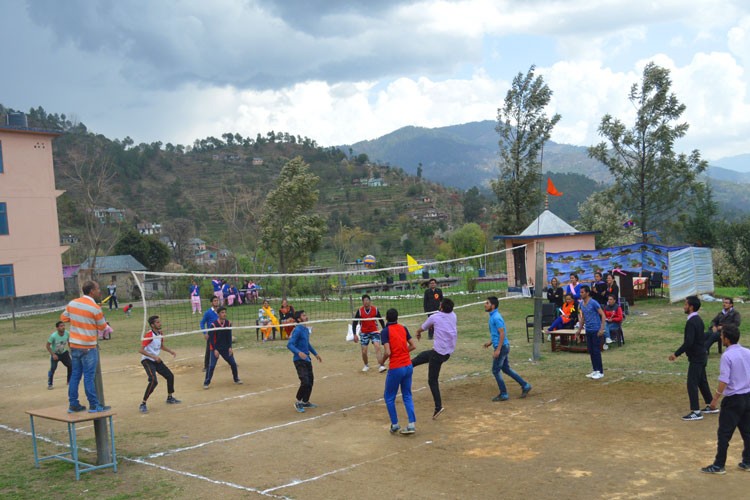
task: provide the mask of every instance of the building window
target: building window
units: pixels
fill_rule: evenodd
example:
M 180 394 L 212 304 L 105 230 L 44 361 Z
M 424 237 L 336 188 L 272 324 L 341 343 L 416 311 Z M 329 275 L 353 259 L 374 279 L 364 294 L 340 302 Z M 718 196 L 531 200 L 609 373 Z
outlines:
M 0 265 L 0 297 L 11 297 L 15 296 L 13 265 Z
M 3 173 L 3 162 L 2 145 L 2 141 L 0 141 L 0 173 Z
M 0 235 L 8 235 L 9 233 L 7 214 L 7 204 L 3 202 L 4 203 L 0 203 Z

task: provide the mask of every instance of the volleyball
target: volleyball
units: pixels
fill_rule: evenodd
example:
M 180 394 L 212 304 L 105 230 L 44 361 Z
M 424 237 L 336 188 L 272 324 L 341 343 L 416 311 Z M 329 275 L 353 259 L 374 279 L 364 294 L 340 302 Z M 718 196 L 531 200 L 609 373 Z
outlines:
M 376 260 L 376 258 L 372 255 L 366 255 L 363 260 L 364 264 L 366 268 L 371 269 L 375 268 Z

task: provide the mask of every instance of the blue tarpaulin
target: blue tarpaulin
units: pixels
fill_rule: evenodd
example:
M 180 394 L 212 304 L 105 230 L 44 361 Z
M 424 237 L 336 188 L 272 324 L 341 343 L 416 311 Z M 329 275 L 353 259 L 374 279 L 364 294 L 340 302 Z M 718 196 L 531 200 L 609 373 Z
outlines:
M 665 284 L 669 284 L 669 253 L 685 248 L 685 246 L 670 247 L 643 243 L 602 249 L 553 253 L 546 253 L 546 265 L 547 279 L 551 280 L 554 276 L 562 283 L 568 282 L 571 273 L 577 274 L 581 282 L 593 281 L 595 271 L 600 271 L 604 273 L 616 268 L 635 273 L 643 271 L 662 272 Z

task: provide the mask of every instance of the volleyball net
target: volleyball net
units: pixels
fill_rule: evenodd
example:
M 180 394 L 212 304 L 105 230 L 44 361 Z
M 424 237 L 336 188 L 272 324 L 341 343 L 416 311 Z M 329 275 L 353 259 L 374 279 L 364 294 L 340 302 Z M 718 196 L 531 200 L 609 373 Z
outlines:
M 213 297 L 218 295 L 220 304 L 225 307 L 235 335 L 244 333 L 257 338 L 285 338 L 293 327 L 284 325 L 284 316 L 290 312 L 282 306 L 282 299 L 295 311 L 304 310 L 309 318 L 308 324 L 325 323 L 339 323 L 342 333 L 346 332 L 346 324 L 351 323 L 356 312 L 362 305 L 362 296 L 368 294 L 384 319 L 387 309 L 397 308 L 400 321 L 413 317 L 425 318 L 424 298 L 431 279 L 435 279 L 444 296 L 453 299 L 456 309 L 482 304 L 487 296 L 509 297 L 506 266 L 508 252 L 525 246 L 521 246 L 462 258 L 439 261 L 412 262 L 385 268 L 369 268 L 365 262 L 352 264 L 348 270 L 338 271 L 316 268 L 313 272 L 254 274 L 207 274 L 152 272 L 132 272 L 140 295 L 143 317 L 143 334 L 149 330 L 148 317 L 155 315 L 160 317 L 165 336 L 187 335 L 207 331 L 199 324 Z M 526 266 L 525 262 L 514 262 L 516 272 Z

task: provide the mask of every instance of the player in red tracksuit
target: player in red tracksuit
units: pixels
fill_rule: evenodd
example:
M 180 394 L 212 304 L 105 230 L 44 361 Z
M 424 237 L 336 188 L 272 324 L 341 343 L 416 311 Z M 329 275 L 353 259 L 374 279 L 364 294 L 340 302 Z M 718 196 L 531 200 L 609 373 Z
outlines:
M 387 370 L 383 363 L 383 354 L 381 346 L 380 330 L 377 323 L 379 321 L 381 328 L 385 328 L 385 324 L 377 308 L 371 304 L 371 297 L 366 294 L 361 297 L 363 305 L 356 312 L 352 327 L 355 332 L 354 342 L 360 342 L 362 358 L 364 363 L 362 371 L 366 373 L 369 369 L 368 362 L 368 346 L 372 342 L 374 347 L 376 356 L 379 366 L 379 372 L 383 373 Z M 357 332 L 358 323 L 361 331 Z

